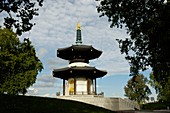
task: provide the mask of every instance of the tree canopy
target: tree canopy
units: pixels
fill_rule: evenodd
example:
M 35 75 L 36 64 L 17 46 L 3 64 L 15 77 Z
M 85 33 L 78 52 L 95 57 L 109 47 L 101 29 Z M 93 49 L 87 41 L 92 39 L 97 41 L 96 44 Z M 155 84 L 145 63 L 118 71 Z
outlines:
M 5 13 L 3 14 L 4 20 L 4 26 L 7 28 L 15 28 L 18 35 L 20 35 L 24 32 L 31 30 L 32 26 L 35 24 L 30 21 L 34 18 L 33 17 L 38 15 L 38 6 L 42 6 L 43 0 L 0 0 L 0 13 Z
M 138 74 L 140 72 L 138 71 L 143 71 L 150 67 L 153 69 L 153 72 L 157 81 L 161 81 L 160 82 L 164 89 L 164 83 L 166 83 L 170 78 L 170 51 L 169 53 L 170 47 L 169 45 L 170 41 L 170 0 L 157 0 L 97 0 L 95 1 L 100 1 L 100 5 L 98 6 L 97 7 L 98 12 L 102 14 L 99 16 L 106 16 L 108 17 L 108 21 L 111 22 L 111 27 L 117 26 L 117 27 L 121 28 L 125 26 L 127 30 L 127 32 L 130 36 L 130 38 L 120 39 L 116 39 L 119 43 L 120 50 L 122 54 L 126 54 L 125 58 L 129 61 L 130 67 L 130 75 L 134 76 Z
M 143 103 L 147 100 L 149 100 L 149 97 L 148 97 L 151 93 L 151 92 L 148 86 L 147 87 L 147 82 L 148 82 L 147 78 L 143 77 L 145 76 L 141 74 L 134 76 L 129 80 L 127 84 L 124 88 L 125 92 L 125 96 L 126 96 L 131 100 L 137 101 L 139 104 L 142 103 Z
M 162 101 L 165 102 L 170 102 L 170 79 L 165 83 L 164 88 L 162 86 L 159 80 L 158 82 L 155 78 L 154 74 L 152 73 L 150 73 L 150 78 L 149 82 L 151 86 L 155 89 L 157 94 L 158 94 L 157 97 L 157 101 L 158 99 L 161 103 Z
M 25 94 L 27 90 L 26 89 L 31 86 L 35 82 L 37 74 L 43 69 L 42 63 L 41 62 L 36 55 L 34 47 L 32 45 L 30 40 L 25 38 L 23 42 L 20 42 L 19 38 L 17 38 L 17 34 L 6 28 L 4 29 L 0 29 L 0 74 L 0 93 L 4 93 L 5 92 L 9 94 L 18 94 L 20 93 Z

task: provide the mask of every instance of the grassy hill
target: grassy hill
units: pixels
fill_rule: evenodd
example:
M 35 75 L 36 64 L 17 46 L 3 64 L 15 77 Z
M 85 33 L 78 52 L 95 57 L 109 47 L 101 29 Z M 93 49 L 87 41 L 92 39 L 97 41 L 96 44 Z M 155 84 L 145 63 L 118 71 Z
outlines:
M 156 110 L 167 109 L 167 107 L 170 107 L 170 103 L 166 102 L 163 103 L 159 102 L 154 102 L 156 103 L 151 103 L 143 104 L 142 109 L 145 110 Z
M 51 98 L 40 97 L 26 96 L 18 96 L 4 95 L 0 95 L 0 112 L 3 113 L 115 113 L 115 112 L 107 110 L 102 108 L 87 104 L 79 102 L 72 101 L 70 100 L 66 100 Z

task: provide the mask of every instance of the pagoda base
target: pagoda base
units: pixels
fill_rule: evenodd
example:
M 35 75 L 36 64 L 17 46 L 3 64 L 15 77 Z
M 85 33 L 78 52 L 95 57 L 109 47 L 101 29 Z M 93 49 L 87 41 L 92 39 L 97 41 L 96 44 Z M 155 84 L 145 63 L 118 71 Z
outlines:
M 114 111 L 125 110 L 133 110 L 137 109 L 139 110 L 140 108 L 138 104 L 128 99 L 117 98 L 111 97 L 106 97 L 99 95 L 73 95 L 69 96 L 57 96 L 57 98 L 62 99 L 77 101 L 82 102 L 93 105 L 100 107 L 102 107 L 106 109 Z

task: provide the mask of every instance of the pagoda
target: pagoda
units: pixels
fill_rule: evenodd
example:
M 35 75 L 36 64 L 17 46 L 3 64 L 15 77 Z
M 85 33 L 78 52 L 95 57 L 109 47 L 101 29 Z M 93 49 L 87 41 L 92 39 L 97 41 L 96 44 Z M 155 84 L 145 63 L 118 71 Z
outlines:
M 90 45 L 83 45 L 82 43 L 81 30 L 80 23 L 77 24 L 76 43 L 71 46 L 63 48 L 59 48 L 57 51 L 57 57 L 61 58 L 62 59 L 67 60 L 69 61 L 69 65 L 67 67 L 56 69 L 53 70 L 53 77 L 59 78 L 63 80 L 63 96 L 76 95 L 96 95 L 97 93 L 96 83 L 96 79 L 104 76 L 108 73 L 107 72 L 103 70 L 96 69 L 96 68 L 89 65 L 89 60 L 92 60 L 98 58 L 102 53 L 102 51 L 96 49 Z

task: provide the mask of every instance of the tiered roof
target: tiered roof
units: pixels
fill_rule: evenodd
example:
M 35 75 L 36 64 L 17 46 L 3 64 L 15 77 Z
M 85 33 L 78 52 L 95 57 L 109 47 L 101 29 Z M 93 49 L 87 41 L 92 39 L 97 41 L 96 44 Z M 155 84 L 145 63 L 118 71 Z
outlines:
M 94 48 L 90 45 L 82 45 L 81 32 L 80 27 L 80 23 L 78 23 L 77 28 L 76 44 L 68 47 L 58 49 L 57 52 L 57 57 L 61 58 L 65 60 L 69 60 L 70 64 L 72 63 L 79 62 L 89 63 L 89 60 L 91 60 L 99 57 L 102 53 L 103 52 Z M 94 67 L 91 67 L 86 65 L 82 66 L 77 66 L 76 65 L 72 66 L 58 69 L 54 69 L 53 74 L 53 76 L 59 78 L 67 80 L 70 78 L 79 77 L 91 78 L 92 79 L 102 77 L 107 74 L 107 72 L 102 70 L 99 70 Z

